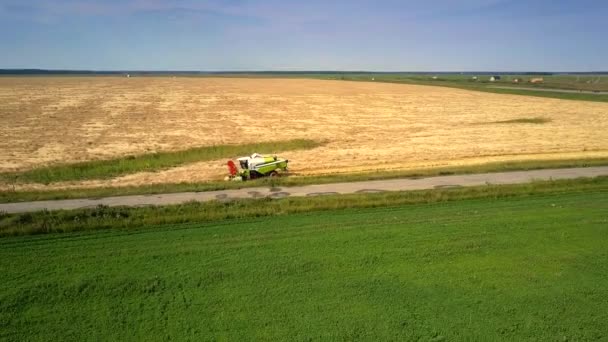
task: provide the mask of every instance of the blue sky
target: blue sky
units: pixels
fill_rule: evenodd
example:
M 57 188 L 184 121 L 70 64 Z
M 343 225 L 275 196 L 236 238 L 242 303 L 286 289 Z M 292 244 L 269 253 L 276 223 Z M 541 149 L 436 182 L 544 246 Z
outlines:
M 0 0 L 0 68 L 34 68 L 112 70 L 324 70 L 417 71 L 587 71 L 608 70 L 608 0 L 427 0 L 423 1 L 323 0 L 292 1 L 286 0 L 82 0 Z

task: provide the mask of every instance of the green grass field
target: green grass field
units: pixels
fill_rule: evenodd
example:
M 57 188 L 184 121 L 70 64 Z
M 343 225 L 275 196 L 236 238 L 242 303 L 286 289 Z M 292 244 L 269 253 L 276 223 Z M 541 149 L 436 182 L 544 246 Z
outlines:
M 0 174 L 0 179 L 18 182 L 30 182 L 47 184 L 55 182 L 97 179 L 106 179 L 138 172 L 151 172 L 195 162 L 214 160 L 233 157 L 251 153 L 250 151 L 261 150 L 271 153 L 314 148 L 323 144 L 312 140 L 300 139 L 286 141 L 264 142 L 252 144 L 206 146 L 171 152 L 159 152 L 106 160 L 93 161 L 70 164 L 61 164 L 42 167 L 22 172 Z
M 202 224 L 167 225 L 135 230 L 117 230 L 4 238 L 0 240 L 0 266 L 3 275 L 0 284 L 0 340 L 14 341 L 155 340 L 271 340 L 300 341 L 320 340 L 525 341 L 580 341 L 608 339 L 608 198 L 605 189 L 580 191 L 576 189 L 500 198 L 488 198 L 375 208 L 334 210 L 263 218 L 249 218 Z

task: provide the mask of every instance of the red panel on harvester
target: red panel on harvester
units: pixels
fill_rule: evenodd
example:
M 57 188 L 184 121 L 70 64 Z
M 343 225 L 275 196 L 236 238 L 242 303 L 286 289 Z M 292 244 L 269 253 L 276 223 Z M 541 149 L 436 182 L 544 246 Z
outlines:
M 227 165 L 229 170 L 229 174 L 232 176 L 236 176 L 238 171 L 236 166 L 234 162 L 231 160 L 227 162 Z

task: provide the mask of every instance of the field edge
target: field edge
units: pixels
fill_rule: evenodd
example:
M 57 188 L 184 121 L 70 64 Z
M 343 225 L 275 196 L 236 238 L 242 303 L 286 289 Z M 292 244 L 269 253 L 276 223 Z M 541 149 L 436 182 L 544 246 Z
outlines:
M 143 195 L 167 193 L 212 191 L 265 186 L 273 187 L 282 186 L 294 186 L 348 182 L 394 179 L 403 178 L 417 178 L 450 175 L 484 173 L 549 169 L 600 166 L 608 166 L 608 158 L 591 158 L 587 159 L 574 159 L 496 162 L 477 165 L 453 167 L 444 167 L 408 170 L 384 171 L 311 176 L 288 177 L 269 179 L 270 178 L 244 182 L 217 182 L 153 184 L 142 186 L 83 188 L 76 188 L 57 190 L 29 191 L 0 191 L 0 203 L 10 203 L 32 201 L 70 199 L 97 198 L 114 196 Z
M 459 188 L 341 195 L 332 195 L 317 197 L 298 197 L 279 199 L 246 199 L 230 201 L 191 202 L 175 205 L 140 207 L 116 207 L 100 206 L 93 208 L 70 210 L 44 211 L 15 214 L 0 214 L 0 237 L 98 230 L 103 229 L 142 229 L 170 224 L 217 222 L 225 220 L 277 216 L 320 211 L 360 208 L 390 207 L 417 204 L 426 204 L 475 199 L 493 199 L 511 197 L 521 197 L 578 192 L 608 192 L 608 175 L 592 178 L 581 178 L 570 180 L 537 181 L 523 184 L 497 185 L 489 185 Z

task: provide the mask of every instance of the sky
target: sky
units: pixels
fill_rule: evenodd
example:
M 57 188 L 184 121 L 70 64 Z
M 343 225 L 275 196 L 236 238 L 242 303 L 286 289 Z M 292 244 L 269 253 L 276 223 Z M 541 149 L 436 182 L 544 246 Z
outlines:
M 608 71 L 608 0 L 339 0 L 225 0 L 0 0 L 0 68 L 28 68 L 94 70 L 198 70 L 202 71 L 249 70 L 300 71 L 307 70 L 429 71 Z

